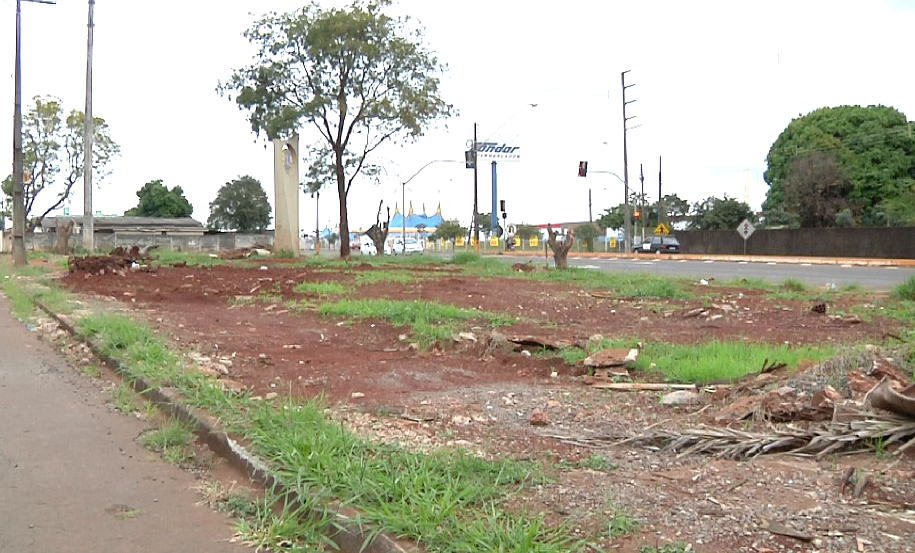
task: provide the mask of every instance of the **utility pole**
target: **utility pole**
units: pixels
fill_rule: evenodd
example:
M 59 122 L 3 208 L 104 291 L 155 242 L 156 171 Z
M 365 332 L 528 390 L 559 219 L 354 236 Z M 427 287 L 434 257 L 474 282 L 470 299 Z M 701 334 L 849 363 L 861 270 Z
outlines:
M 589 223 L 593 223 L 592 206 L 592 190 L 593 189 L 589 188 L 589 202 L 588 200 L 589 206 Z
M 474 202 L 472 227 L 476 254 L 479 255 L 480 251 L 478 218 L 479 214 L 478 209 L 478 155 L 477 132 L 477 124 L 474 122 L 474 127 L 472 151 L 473 167 L 474 191 Z
M 92 153 L 93 143 L 94 123 L 92 113 L 92 86 L 94 10 L 95 0 L 89 0 L 87 52 L 86 87 L 85 112 L 85 122 L 83 142 L 84 153 L 83 160 L 84 197 L 83 236 L 83 247 L 91 254 L 94 250 L 94 215 L 92 203 L 92 174 L 93 158 Z
M 642 163 L 640 166 L 640 173 L 641 191 L 641 195 L 639 200 L 640 208 L 640 214 L 639 221 L 641 229 L 641 238 L 644 243 L 646 237 L 645 228 L 646 227 L 645 222 L 646 217 L 645 208 L 644 176 Z
M 667 226 L 668 222 L 666 208 L 662 192 L 662 182 L 661 163 L 662 159 L 659 155 L 659 175 L 658 179 L 659 199 L 659 223 L 663 223 Z
M 630 222 L 631 216 L 629 192 L 628 169 L 627 128 L 627 122 L 636 116 L 626 117 L 626 105 L 636 100 L 626 101 L 626 89 L 634 86 L 634 84 L 626 85 L 625 78 L 625 74 L 631 71 L 628 70 L 621 73 L 623 108 L 623 135 L 624 157 L 624 179 L 625 207 L 624 214 L 625 218 L 624 225 L 624 246 L 627 253 L 631 252 L 631 233 Z
M 15 72 L 13 148 L 13 237 L 12 250 L 14 266 L 21 267 L 27 264 L 27 259 L 25 245 L 25 212 L 23 182 L 23 168 L 22 124 L 21 101 L 22 96 L 21 82 L 21 1 L 49 4 L 55 4 L 50 0 L 16 0 L 15 37 Z

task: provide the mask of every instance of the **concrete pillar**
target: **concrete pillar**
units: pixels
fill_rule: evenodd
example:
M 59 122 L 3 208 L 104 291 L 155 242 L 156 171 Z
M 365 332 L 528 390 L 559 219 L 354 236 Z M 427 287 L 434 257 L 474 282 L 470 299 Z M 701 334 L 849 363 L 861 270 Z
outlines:
M 299 155 L 298 151 L 299 141 L 298 134 L 287 140 L 274 139 L 275 208 L 274 212 L 275 230 L 275 251 L 287 250 L 297 257 L 300 253 L 299 248 Z

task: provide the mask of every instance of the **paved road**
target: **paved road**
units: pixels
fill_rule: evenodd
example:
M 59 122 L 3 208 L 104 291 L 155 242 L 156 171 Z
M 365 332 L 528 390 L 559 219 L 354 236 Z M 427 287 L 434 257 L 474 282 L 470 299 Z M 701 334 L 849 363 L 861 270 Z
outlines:
M 750 263 L 659 260 L 652 257 L 637 259 L 618 259 L 576 258 L 573 253 L 569 258 L 569 265 L 615 272 L 642 272 L 667 276 L 705 278 L 724 280 L 739 278 L 757 278 L 776 283 L 783 281 L 788 278 L 796 278 L 814 287 L 825 286 L 828 282 L 839 286 L 856 284 L 875 290 L 889 290 L 915 274 L 915 268 L 864 267 L 850 266 L 785 264 Z M 525 262 L 530 258 L 535 263 L 544 263 L 544 257 L 526 257 L 502 256 L 498 259 L 512 263 Z
M 251 550 L 227 542 L 233 531 L 224 517 L 198 504 L 193 476 L 160 460 L 133 441 L 143 429 L 141 421 L 109 411 L 98 388 L 74 372 L 54 351 L 9 317 L 9 304 L 0 298 L 0 552 L 79 552 L 102 551 L 122 553 L 239 553 Z M 120 504 L 138 512 L 135 517 L 116 516 Z

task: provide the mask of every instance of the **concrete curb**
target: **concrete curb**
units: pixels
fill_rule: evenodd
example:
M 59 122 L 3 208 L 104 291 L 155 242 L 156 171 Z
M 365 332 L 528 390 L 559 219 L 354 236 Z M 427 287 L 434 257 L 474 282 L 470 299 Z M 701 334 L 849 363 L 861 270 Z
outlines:
M 765 263 L 862 266 L 879 267 L 915 267 L 915 260 L 909 259 L 878 259 L 856 258 L 829 258 L 765 256 L 704 255 L 700 254 L 667 254 L 661 255 L 613 253 L 609 252 L 570 252 L 569 257 L 605 259 L 638 259 L 665 260 L 674 261 L 678 260 Z M 510 251 L 498 253 L 484 253 L 485 256 L 539 257 L 542 251 Z
M 192 423 L 195 428 L 195 433 L 213 451 L 224 459 L 234 468 L 250 476 L 252 480 L 268 489 L 275 489 L 281 492 L 288 492 L 269 470 L 264 462 L 227 434 L 217 419 L 197 409 L 181 403 L 181 397 L 174 388 L 155 388 L 142 379 L 135 379 L 131 385 L 134 390 L 174 417 Z M 343 553 L 418 553 L 424 550 L 414 543 L 399 540 L 382 533 L 375 534 L 360 527 L 357 511 L 337 504 L 328 506 L 327 514 L 334 520 L 335 531 L 330 537 Z M 89 347 L 91 351 L 119 376 L 124 377 L 126 373 L 118 361 L 103 354 L 98 344 L 91 340 L 82 340 L 73 323 L 66 317 L 56 313 L 40 302 L 36 302 L 37 307 L 51 317 L 74 338 Z M 296 501 L 300 502 L 301 498 L 296 497 Z

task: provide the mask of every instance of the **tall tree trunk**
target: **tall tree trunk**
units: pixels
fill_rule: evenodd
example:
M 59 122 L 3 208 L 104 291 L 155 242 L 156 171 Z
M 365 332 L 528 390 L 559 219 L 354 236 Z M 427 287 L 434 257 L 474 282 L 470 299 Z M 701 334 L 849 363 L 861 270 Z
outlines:
M 69 239 L 74 227 L 74 222 L 71 220 L 66 226 L 62 222 L 58 222 L 56 231 L 57 235 L 57 253 L 61 255 L 69 255 Z
M 340 220 L 339 237 L 341 241 L 340 254 L 341 258 L 348 259 L 351 254 L 347 208 L 346 201 L 347 197 L 346 182 L 341 151 L 336 154 L 336 171 L 340 212 Z

